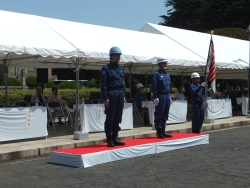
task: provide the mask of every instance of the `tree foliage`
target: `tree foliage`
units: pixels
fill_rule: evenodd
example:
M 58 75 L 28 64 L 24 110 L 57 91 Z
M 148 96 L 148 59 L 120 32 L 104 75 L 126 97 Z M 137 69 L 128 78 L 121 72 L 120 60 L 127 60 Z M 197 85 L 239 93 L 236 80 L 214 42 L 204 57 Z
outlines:
M 197 31 L 204 32 L 217 29 L 226 28 L 237 28 L 246 29 L 250 23 L 249 17 L 250 13 L 250 0 L 196 0 L 165 0 L 165 6 L 169 9 L 166 15 L 159 16 L 164 20 L 159 24 L 163 25 L 185 29 Z M 248 34 L 245 32 L 246 38 Z M 225 34 L 226 31 L 222 32 Z M 232 32 L 232 30 L 228 32 Z

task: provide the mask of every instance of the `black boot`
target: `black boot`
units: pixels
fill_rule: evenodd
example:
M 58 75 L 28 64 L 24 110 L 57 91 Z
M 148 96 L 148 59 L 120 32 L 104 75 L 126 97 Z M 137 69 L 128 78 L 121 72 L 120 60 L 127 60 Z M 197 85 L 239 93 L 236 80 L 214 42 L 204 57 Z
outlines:
M 107 147 L 114 147 L 114 145 L 113 140 L 111 135 L 106 135 L 107 139 Z
M 126 144 L 124 142 L 120 142 L 117 135 L 113 135 L 113 141 L 114 145 L 121 145 L 119 146 L 124 145 Z
M 163 139 L 164 137 L 162 134 L 162 133 L 161 129 L 156 129 L 157 131 L 156 136 L 157 134 L 157 138 Z
M 171 135 L 166 133 L 165 131 L 165 127 L 164 127 L 160 130 L 162 130 L 162 135 L 167 138 L 171 138 L 173 136 Z

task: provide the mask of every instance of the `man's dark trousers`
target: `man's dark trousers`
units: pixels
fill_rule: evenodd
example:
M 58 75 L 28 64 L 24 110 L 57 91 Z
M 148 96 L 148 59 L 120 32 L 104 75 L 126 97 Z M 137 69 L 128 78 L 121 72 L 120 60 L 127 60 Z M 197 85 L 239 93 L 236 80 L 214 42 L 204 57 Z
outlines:
M 202 126 L 204 119 L 204 106 L 203 104 L 199 104 L 193 103 L 192 106 L 192 132 L 194 132 L 199 133 L 201 128 L 202 128 Z
M 166 95 L 161 95 L 159 94 L 158 96 L 159 102 L 158 106 L 155 106 L 155 111 L 154 115 L 155 117 L 154 121 L 155 125 L 155 129 L 158 129 L 165 128 L 166 124 L 166 122 L 168 119 L 170 104 L 170 96 L 165 94 Z
M 106 119 L 105 124 L 105 131 L 106 135 L 110 135 L 117 136 L 119 131 L 120 131 L 119 123 L 121 123 L 123 110 L 124 104 L 124 96 L 125 98 L 124 90 L 113 90 L 108 92 L 109 104 L 109 108 L 105 108 Z

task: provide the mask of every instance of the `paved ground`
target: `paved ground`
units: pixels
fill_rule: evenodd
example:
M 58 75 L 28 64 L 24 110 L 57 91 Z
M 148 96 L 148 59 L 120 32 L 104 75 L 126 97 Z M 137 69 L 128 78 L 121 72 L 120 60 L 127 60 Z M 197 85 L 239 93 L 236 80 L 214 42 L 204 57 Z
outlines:
M 250 126 L 245 127 L 233 128 L 208 133 L 210 136 L 210 144 L 204 145 L 152 155 L 135 158 L 99 165 L 84 169 L 79 169 L 65 166 L 50 164 L 50 160 L 48 157 L 44 158 L 39 158 L 29 161 L 6 162 L 0 165 L 0 188 L 17 187 L 19 188 L 26 187 L 94 187 L 173 187 L 181 188 L 190 187 L 216 188 L 225 187 L 250 187 L 250 170 L 249 166 L 250 154 L 250 139 L 249 134 L 250 130 Z
M 79 147 L 85 145 L 89 145 L 101 143 L 106 141 L 105 135 L 103 132 L 93 133 L 89 133 L 89 139 L 85 140 L 74 140 L 73 136 L 73 132 L 68 132 L 64 129 L 63 131 L 58 131 L 50 130 L 49 132 L 48 139 L 36 140 L 17 141 L 13 142 L 4 143 L 0 143 L 0 165 L 2 162 L 39 157 L 44 157 L 49 155 L 52 150 L 73 147 Z M 234 116 L 234 117 L 222 119 L 216 119 L 215 124 L 208 124 L 204 123 L 201 132 L 228 128 L 237 127 L 239 126 L 250 125 L 250 119 L 244 116 Z M 131 130 L 123 130 L 119 132 L 119 137 L 122 139 L 134 138 L 151 136 L 155 136 L 155 130 L 152 130 L 152 127 L 146 127 L 133 125 L 135 127 Z M 189 121 L 184 123 L 167 125 L 166 130 L 171 133 L 172 132 L 191 132 L 191 121 Z

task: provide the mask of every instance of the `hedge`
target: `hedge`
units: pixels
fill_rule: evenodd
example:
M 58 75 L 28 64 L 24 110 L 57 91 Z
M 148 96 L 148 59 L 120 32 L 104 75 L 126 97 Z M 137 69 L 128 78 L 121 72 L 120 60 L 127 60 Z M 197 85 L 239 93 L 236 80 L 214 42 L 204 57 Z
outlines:
M 32 95 L 37 91 L 33 90 L 9 90 L 8 93 L 8 104 L 11 105 L 15 103 L 15 101 L 25 101 L 29 103 L 31 100 Z M 63 101 L 71 100 L 75 100 L 75 90 L 67 89 L 63 90 L 58 90 L 59 95 L 62 97 Z M 80 99 L 82 98 L 86 99 L 90 99 L 90 93 L 89 91 L 85 89 L 81 89 L 80 91 L 79 89 L 79 95 Z M 6 92 L 2 91 L 0 93 L 0 104 L 4 104 L 5 98 L 5 93 Z M 44 94 L 46 101 L 48 98 L 50 94 L 51 96 L 52 91 L 50 90 L 44 90 Z
M 11 105 L 15 103 L 15 101 L 25 101 L 29 103 L 31 100 L 32 95 L 36 92 L 35 89 L 33 90 L 9 90 L 8 93 L 8 104 Z M 79 90 L 79 95 L 80 99 L 84 98 L 86 100 L 96 99 L 100 99 L 101 98 L 100 93 L 100 89 L 98 88 L 94 88 L 88 89 L 84 88 Z M 71 100 L 75 100 L 75 90 L 71 89 L 59 89 L 58 92 L 64 101 Z M 4 91 L 0 91 L 0 105 L 4 104 L 5 98 L 5 93 Z M 49 95 L 51 95 L 52 92 L 49 88 L 48 90 L 44 90 L 44 95 L 46 100 L 47 100 Z M 126 98 L 129 99 L 130 97 L 129 89 L 127 89 L 126 92 Z

